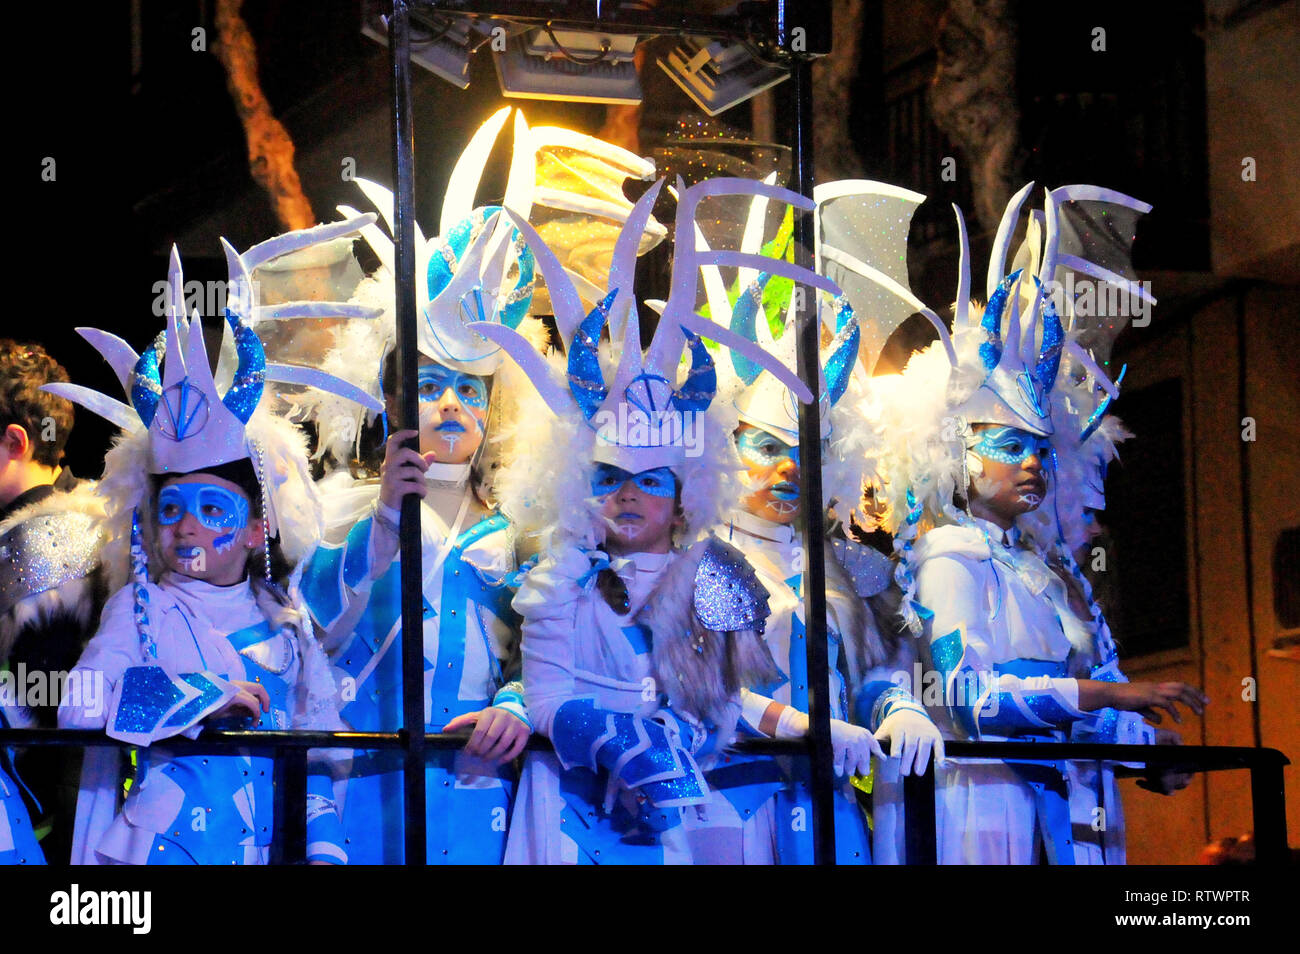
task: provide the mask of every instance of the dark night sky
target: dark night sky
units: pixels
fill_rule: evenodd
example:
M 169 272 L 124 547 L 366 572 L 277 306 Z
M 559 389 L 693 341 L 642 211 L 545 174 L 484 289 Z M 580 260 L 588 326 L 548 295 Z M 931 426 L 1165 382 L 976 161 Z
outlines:
M 1 334 L 40 341 L 68 368 L 73 380 L 115 394 L 118 386 L 105 365 L 73 329 L 84 324 L 113 330 L 139 349 L 158 330 L 151 310 L 154 283 L 166 278 L 166 253 L 174 241 L 180 245 L 187 279 L 224 280 L 219 234 L 241 249 L 283 231 L 248 170 L 243 134 L 215 55 L 192 50 L 192 29 L 206 23 L 209 43 L 215 36 L 208 3 L 143 1 L 139 73 L 132 78 L 130 7 L 125 3 L 96 5 L 89 14 L 75 13 L 75 28 L 57 35 L 56 52 L 28 69 L 13 87 L 14 128 L 20 135 L 18 167 L 12 174 L 22 212 L 10 226 L 22 244 L 10 252 L 24 266 L 19 309 L 12 309 Z M 296 144 L 298 171 L 318 221 L 333 221 L 337 203 L 364 204 L 354 186 L 341 179 L 341 157 L 355 158 L 357 175 L 392 182 L 388 51 L 361 33 L 358 0 L 248 1 L 243 13 L 258 46 L 261 86 Z M 423 70 L 414 71 L 418 221 L 432 221 L 451 161 L 480 122 L 502 104 L 491 60 L 482 55 L 472 60 L 472 88 L 463 93 Z M 112 428 L 80 409 L 67 458 L 76 473 L 97 476 Z M 599 107 L 531 102 L 527 113 L 532 124 L 560 121 L 594 132 L 604 113 Z M 50 28 L 25 9 L 14 35 L 38 45 Z M 57 161 L 55 182 L 40 182 L 41 163 L 49 155 Z

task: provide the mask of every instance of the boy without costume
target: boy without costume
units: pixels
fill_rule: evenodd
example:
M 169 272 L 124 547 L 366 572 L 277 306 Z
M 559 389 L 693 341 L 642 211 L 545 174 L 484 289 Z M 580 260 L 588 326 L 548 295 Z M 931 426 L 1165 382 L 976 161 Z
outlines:
M 70 670 L 95 627 L 104 596 L 98 565 L 99 536 L 103 510 L 91 483 L 78 481 L 60 459 L 74 421 L 70 402 L 39 390 L 43 384 L 68 380 L 66 372 L 41 347 L 0 338 L 0 668 L 8 668 L 0 689 L 0 726 L 54 728 L 63 681 L 60 677 Z M 68 749 L 34 747 L 16 754 L 13 765 L 0 753 L 0 863 L 30 864 L 66 861 L 70 849 L 79 759 Z M 42 838 L 37 846 L 23 798 L 25 792 Z

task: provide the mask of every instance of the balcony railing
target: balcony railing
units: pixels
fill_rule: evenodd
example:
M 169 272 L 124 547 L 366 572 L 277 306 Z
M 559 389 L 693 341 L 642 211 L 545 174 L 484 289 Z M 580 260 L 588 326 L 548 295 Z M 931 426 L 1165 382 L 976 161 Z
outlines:
M 1286 826 L 1283 769 L 1290 761 L 1276 749 L 1220 746 L 1150 746 L 1040 742 L 949 742 L 944 745 L 948 758 L 995 758 L 1045 761 L 1079 760 L 1145 763 L 1149 768 L 1168 767 L 1188 771 L 1247 770 L 1250 774 L 1257 865 L 1285 864 L 1289 859 Z M 270 854 L 271 864 L 302 864 L 306 853 L 306 782 L 308 749 L 409 750 L 410 740 L 407 732 L 241 731 L 205 731 L 197 740 L 177 738 L 156 742 L 153 747 L 177 754 L 218 755 L 246 751 L 274 758 L 274 831 Z M 933 772 L 903 778 L 906 859 L 910 865 L 936 864 L 935 791 Z M 94 730 L 0 729 L 0 746 L 130 746 Z M 731 748 L 741 753 L 809 757 L 811 744 L 803 740 L 744 739 Z M 424 750 L 460 748 L 467 741 L 468 734 L 430 734 L 423 737 Z M 424 808 L 407 805 L 405 815 L 408 835 L 424 840 Z M 550 740 L 534 735 L 527 747 L 533 751 L 551 751 Z M 834 864 L 833 853 L 825 862 Z

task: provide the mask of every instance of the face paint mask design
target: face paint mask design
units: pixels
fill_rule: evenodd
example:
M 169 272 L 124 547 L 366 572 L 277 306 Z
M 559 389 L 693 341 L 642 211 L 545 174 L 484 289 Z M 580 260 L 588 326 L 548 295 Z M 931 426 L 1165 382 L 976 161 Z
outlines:
M 742 431 L 737 440 L 740 456 L 747 465 L 758 467 L 770 467 L 775 466 L 785 459 L 791 459 L 796 466 L 800 464 L 799 448 L 785 443 L 766 431 L 756 428 Z
M 421 423 L 424 427 L 438 417 L 437 403 L 448 388 L 452 391 L 480 432 L 485 428 L 474 412 L 486 409 L 488 401 L 488 387 L 484 378 L 435 364 L 426 364 L 419 367 L 417 376 Z M 434 428 L 438 436 L 453 450 L 466 430 L 465 426 L 458 420 L 442 420 Z
M 482 377 L 451 369 L 435 364 L 426 364 L 419 367 L 417 376 L 419 401 L 424 402 L 437 401 L 446 390 L 450 389 L 467 408 L 486 408 L 488 399 L 488 390 L 486 382 Z
M 1005 466 L 1023 468 L 1032 456 L 1040 462 L 1044 485 L 1054 466 L 1054 453 L 1049 439 L 1014 427 L 998 426 L 974 434 L 970 450 L 976 456 L 974 463 L 980 464 L 979 458 Z M 972 469 L 972 484 L 980 494 L 990 495 L 996 490 L 985 473 L 981 463 L 979 475 Z M 1023 489 L 1019 491 L 1019 498 L 1032 507 L 1040 505 L 1043 499 L 1042 493 L 1029 489 Z
M 971 450 L 989 460 L 1011 465 L 1021 465 L 1032 456 L 1036 456 L 1043 465 L 1044 470 L 1051 470 L 1052 450 L 1049 439 L 1014 427 L 1003 426 L 988 429 L 978 433 Z
M 757 491 L 766 489 L 769 500 L 767 506 L 773 511 L 784 514 L 793 514 L 798 508 L 801 487 L 795 481 L 783 480 L 766 487 L 757 486 L 754 473 L 766 471 L 775 473 L 785 462 L 792 462 L 796 469 L 800 463 L 800 453 L 797 445 L 790 445 L 764 430 L 754 428 L 741 431 L 737 438 L 738 452 L 748 471 L 741 476 L 746 485 Z
M 617 490 L 630 479 L 644 493 L 658 497 L 674 497 L 677 490 L 677 478 L 669 467 L 661 467 L 633 474 L 608 463 L 598 463 L 591 482 L 592 496 L 603 497 Z
M 212 541 L 218 551 L 225 551 L 233 544 L 237 532 L 247 526 L 249 517 L 249 503 L 241 494 L 215 484 L 192 482 L 168 485 L 159 492 L 157 518 L 160 526 L 171 526 L 180 522 L 187 513 L 193 514 L 201 525 L 212 531 L 226 531 Z

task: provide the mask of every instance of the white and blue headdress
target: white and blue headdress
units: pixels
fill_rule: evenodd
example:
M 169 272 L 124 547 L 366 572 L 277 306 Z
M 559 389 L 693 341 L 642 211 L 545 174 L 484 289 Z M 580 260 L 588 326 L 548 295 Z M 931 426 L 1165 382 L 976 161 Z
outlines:
M 936 325 L 941 342 L 913 355 L 903 374 L 890 383 L 881 421 L 887 438 L 884 461 L 893 528 L 903 549 L 908 550 L 923 521 L 961 522 L 968 518 L 954 503 L 954 494 L 963 494 L 970 476 L 980 463 L 968 453 L 974 423 L 990 423 L 1015 427 L 1052 440 L 1054 457 L 1077 446 L 1081 428 L 1073 425 L 1060 434 L 1064 380 L 1058 384 L 1063 352 L 1085 366 L 1097 367 L 1089 355 L 1066 335 L 1058 310 L 1061 302 L 1058 265 L 1079 268 L 1083 258 L 1068 251 L 1060 204 L 1079 195 L 1105 192 L 1094 187 L 1070 187 L 1045 193 L 1044 208 L 1029 214 L 1025 239 L 1007 275 L 1008 253 L 1031 182 L 1011 198 L 996 232 L 987 273 L 988 304 L 977 316 L 971 306 L 969 245 L 960 209 L 955 207 L 961 253 L 952 335 L 947 334 L 937 316 L 923 306 L 917 308 Z M 915 631 L 920 622 L 905 603 L 905 615 Z M 899 580 L 908 591 L 906 551 Z
M 515 329 L 528 313 L 534 286 L 534 260 L 519 231 L 511 229 L 499 206 L 478 207 L 452 225 L 445 235 L 428 241 L 416 230 L 417 279 L 419 283 L 417 347 L 421 354 L 444 366 L 472 374 L 490 377 L 499 367 L 503 357 L 498 346 L 468 329 L 473 322 L 496 322 Z M 375 298 L 392 309 L 392 278 L 395 254 L 392 241 L 375 227 L 363 233 L 386 269 Z M 359 178 L 357 183 L 381 212 L 387 224 L 392 227 L 392 193 L 383 187 Z
M 221 388 L 210 365 L 200 315 L 187 316 L 183 276 L 178 251 L 172 249 L 168 282 L 167 328 L 139 355 L 120 337 L 94 328 L 77 329 L 113 368 L 128 400 L 124 402 L 76 384 L 50 384 L 44 388 L 83 406 L 120 427 L 124 433 L 108 456 L 101 488 L 110 503 L 110 545 L 129 546 L 129 516 L 137 507 L 150 523 L 148 474 L 189 473 L 244 459 L 250 460 L 264 492 L 268 536 L 279 535 L 286 558 L 293 564 L 311 549 L 319 535 L 319 507 L 315 502 L 303 448 L 305 441 L 296 427 L 271 413 L 264 398 L 274 383 L 320 388 L 373 408 L 378 404 L 358 387 L 312 368 L 267 362 L 260 340 L 247 319 L 255 308 L 247 264 L 223 239 L 231 280 L 224 320 L 237 357 L 228 386 Z M 359 222 L 339 223 L 322 233 L 297 235 L 298 247 L 357 229 Z M 115 562 L 106 554 L 110 574 L 125 570 L 126 556 Z M 298 317 L 296 307 L 280 306 L 274 317 Z
M 796 194 L 748 180 L 707 180 L 679 193 L 672 286 L 668 301 L 658 303 L 661 317 L 649 347 L 643 350 L 633 282 L 638 246 L 663 182 L 657 183 L 636 202 L 616 243 L 609 276 L 610 293 L 587 314 L 577 290 L 564 273 L 558 260 L 521 216 L 514 219 L 533 248 L 550 291 L 557 327 L 569 350 L 562 372 L 543 359 L 520 334 L 498 325 L 478 324 L 473 329 L 501 344 L 532 382 L 542 399 L 558 418 L 575 426 L 577 446 L 575 466 L 590 468 L 594 462 L 609 463 L 632 474 L 664 466 L 672 469 L 680 478 L 689 531 L 697 532 L 717 523 L 725 498 L 720 484 L 734 480 L 737 464 L 727 431 L 708 412 L 717 390 L 717 368 L 700 335 L 745 352 L 751 361 L 772 371 L 785 386 L 809 395 L 793 371 L 761 352 L 753 342 L 696 314 L 694 305 L 701 266 L 723 264 L 763 265 L 801 280 L 812 274 L 791 264 L 736 252 L 713 252 L 688 240 L 698 232 L 693 219 L 700 200 L 707 196 L 763 190 L 784 201 L 807 202 Z M 612 344 L 612 375 L 602 361 L 600 338 L 607 326 Z M 689 363 L 684 375 L 679 372 L 684 350 Z M 706 483 L 714 489 L 697 494 Z
M 493 374 L 503 357 L 498 347 L 466 328 L 472 322 L 495 322 L 517 330 L 530 310 L 536 288 L 534 256 L 523 236 L 497 206 L 473 207 L 484 168 L 512 110 L 507 106 L 491 116 L 475 133 L 455 164 L 442 202 L 438 236 L 426 239 L 417 223 L 415 231 L 420 353 L 442 364 L 473 374 Z M 521 111 L 514 116 L 511 162 L 503 205 L 545 233 L 566 277 L 584 300 L 595 303 L 607 294 L 599 262 L 613 244 L 607 233 L 617 234 L 633 207 L 622 194 L 621 183 L 630 176 L 645 178 L 652 174 L 654 164 L 599 139 L 557 127 L 529 127 Z M 393 195 L 387 188 L 360 178 L 357 183 L 392 231 Z M 390 281 L 395 268 L 393 242 L 378 227 L 363 231 Z M 666 229 L 651 216 L 646 219 L 637 251 L 641 255 L 663 238 Z M 345 205 L 339 210 L 349 217 L 357 213 Z
M 1053 297 L 1058 300 L 1067 327 L 1066 362 L 1055 410 L 1062 438 L 1056 442 L 1059 473 L 1050 509 L 1058 541 L 1072 551 L 1086 541 L 1085 510 L 1105 510 L 1105 482 L 1108 466 L 1118 455 L 1117 444 L 1132 436 L 1109 411 L 1128 368 L 1123 366 L 1113 380 L 1106 370 L 1115 340 L 1130 321 L 1156 304 L 1156 300 L 1136 277 L 1131 261 L 1137 221 L 1152 206 L 1116 191 L 1089 185 L 1067 185 L 1051 191 L 1048 212 L 1057 218 L 1054 256 L 1045 264 L 1051 271 Z
M 823 460 L 823 478 L 828 500 L 836 499 L 850 511 L 858 502 L 862 481 L 872 475 L 878 438 L 869 395 L 869 373 L 891 332 L 916 309 L 880 287 L 906 288 L 906 244 L 909 222 L 924 196 L 884 184 L 865 180 L 843 180 L 816 187 L 816 270 L 825 287 L 819 286 L 818 311 L 825 330 L 820 355 L 821 437 L 832 442 Z M 737 274 L 738 295 L 729 303 L 718 275 L 705 282 L 711 313 L 728 322 L 732 330 L 778 355 L 790 367 L 795 359 L 794 302 L 787 285 L 774 294 L 768 272 L 742 268 Z M 798 396 L 735 351 L 723 384 L 742 422 L 757 426 L 792 444 L 798 443 Z M 760 241 L 767 199 L 761 195 L 752 200 L 741 246 L 752 252 Z M 771 334 L 774 324 L 783 332 L 778 340 Z M 773 318 L 785 311 L 783 322 Z
M 1066 338 L 1054 305 L 1038 275 L 1020 269 L 1005 275 L 1006 255 L 1021 207 L 1032 182 L 1010 200 L 997 233 L 988 272 L 988 305 L 978 314 L 970 302 L 970 251 L 962 211 L 954 205 L 960 248 L 957 295 L 951 335 L 942 320 L 904 287 L 868 278 L 928 318 L 940 338 L 936 344 L 911 356 L 903 375 L 878 380 L 888 500 L 895 521 L 908 521 L 913 527 L 922 514 L 959 521 L 964 516 L 953 506 L 953 493 L 965 493 L 965 481 L 977 461 L 968 461 L 967 448 L 976 422 L 1012 426 L 1046 438 L 1053 433 L 1052 395 Z M 1036 246 L 1041 220 L 1030 217 L 1031 245 Z M 1050 247 L 1055 217 L 1048 213 Z

